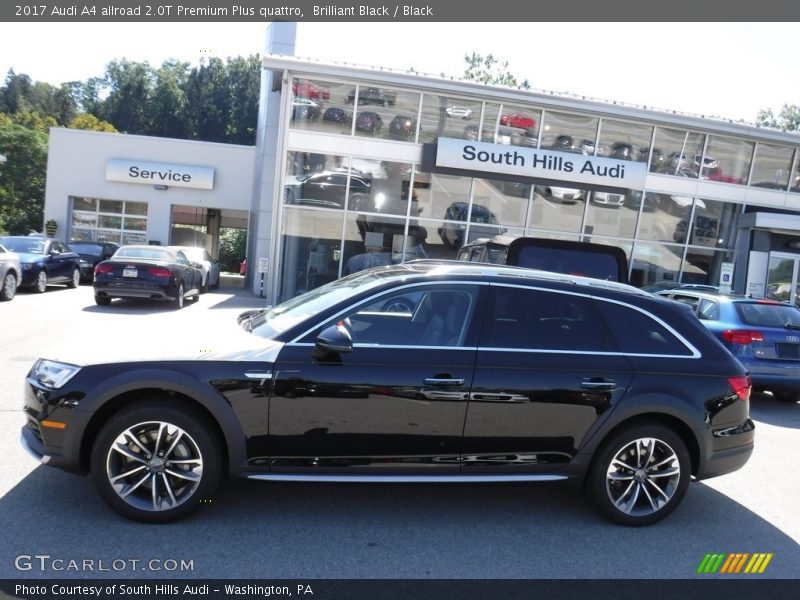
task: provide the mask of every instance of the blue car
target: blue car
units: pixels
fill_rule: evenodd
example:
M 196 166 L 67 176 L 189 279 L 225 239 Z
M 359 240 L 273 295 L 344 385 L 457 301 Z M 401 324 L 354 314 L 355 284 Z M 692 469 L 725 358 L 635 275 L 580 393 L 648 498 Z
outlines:
M 80 259 L 78 254 L 72 251 L 65 242 L 36 236 L 8 236 L 0 238 L 0 243 L 8 250 L 16 253 L 19 257 L 22 272 L 21 285 L 32 288 L 36 293 L 44 293 L 48 285 L 60 283 L 65 284 L 70 288 L 76 288 L 80 282 Z
M 676 289 L 662 291 L 656 294 L 689 305 L 700 320 L 749 371 L 754 389 L 771 391 L 776 398 L 791 401 L 800 400 L 800 310 L 792 305 L 774 300 L 758 299 L 735 295 L 725 295 L 709 291 Z

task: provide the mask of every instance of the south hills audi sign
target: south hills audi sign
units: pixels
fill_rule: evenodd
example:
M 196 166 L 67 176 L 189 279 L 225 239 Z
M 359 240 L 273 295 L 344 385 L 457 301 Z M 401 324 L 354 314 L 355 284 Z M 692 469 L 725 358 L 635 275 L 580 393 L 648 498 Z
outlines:
M 645 163 L 604 158 L 578 154 L 447 138 L 437 138 L 435 166 L 439 168 L 453 169 L 499 175 L 565 181 L 605 187 L 642 189 L 644 185 L 647 172 Z

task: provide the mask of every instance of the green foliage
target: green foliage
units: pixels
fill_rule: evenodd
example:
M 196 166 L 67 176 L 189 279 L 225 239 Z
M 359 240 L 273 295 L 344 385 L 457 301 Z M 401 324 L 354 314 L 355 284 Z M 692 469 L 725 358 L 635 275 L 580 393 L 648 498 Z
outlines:
M 68 124 L 68 128 L 75 129 L 87 130 L 105 132 L 116 132 L 117 130 L 108 122 L 99 119 L 93 115 L 88 113 L 81 113 L 73 118 Z
M 470 55 L 465 53 L 464 58 L 467 65 L 464 74 L 464 78 L 486 84 L 502 85 L 514 87 L 521 87 L 525 89 L 529 89 L 530 85 L 527 79 L 520 82 L 508 69 L 509 64 L 508 61 L 502 61 L 491 54 L 484 56 L 474 52 Z
M 239 273 L 239 268 L 241 261 L 245 258 L 246 250 L 247 230 L 243 229 L 227 228 L 222 228 L 220 234 L 218 260 L 223 271 Z
M 794 105 L 784 104 L 779 114 L 776 116 L 771 109 L 764 110 L 760 110 L 757 116 L 756 123 L 763 126 L 789 131 L 796 131 L 800 130 L 800 106 Z
M 42 223 L 47 147 L 47 130 L 41 126 L 27 127 L 14 121 L 6 115 L 0 114 L 0 154 L 7 156 L 7 161 L 0 166 L 0 228 L 12 234 L 26 234 L 32 230 L 41 231 Z M 35 113 L 24 113 L 27 118 L 35 120 L 34 115 L 42 122 L 41 117 Z

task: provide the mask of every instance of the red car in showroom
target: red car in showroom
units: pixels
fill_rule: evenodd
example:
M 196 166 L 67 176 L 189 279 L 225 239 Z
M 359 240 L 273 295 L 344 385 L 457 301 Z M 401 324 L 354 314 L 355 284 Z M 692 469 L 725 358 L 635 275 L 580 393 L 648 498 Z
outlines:
M 506 126 L 521 128 L 526 129 L 535 128 L 537 122 L 533 118 L 521 113 L 511 113 L 513 114 L 502 115 L 500 119 L 500 124 Z
M 295 81 L 292 86 L 292 90 L 295 97 L 322 100 L 330 100 L 330 91 L 325 88 L 319 88 L 310 82 L 304 81 Z

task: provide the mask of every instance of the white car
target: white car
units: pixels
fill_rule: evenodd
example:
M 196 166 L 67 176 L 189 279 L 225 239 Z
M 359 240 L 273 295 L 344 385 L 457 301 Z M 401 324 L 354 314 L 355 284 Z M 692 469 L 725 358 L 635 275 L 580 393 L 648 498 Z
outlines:
M 179 246 L 173 246 L 172 249 L 182 251 L 191 262 L 198 263 L 202 271 L 202 278 L 199 292 L 204 293 L 211 289 L 218 289 L 220 280 L 220 270 L 219 263 L 213 259 L 208 251 L 201 247 Z
M 460 118 L 466 120 L 470 119 L 472 115 L 473 111 L 472 109 L 467 107 L 461 106 L 450 106 L 446 108 L 446 113 L 448 117 L 456 118 Z
M 624 204 L 625 195 L 616 193 L 602 192 L 593 192 L 591 198 L 592 202 L 602 205 L 618 208 Z
M 19 258 L 17 254 L 9 251 L 0 244 L 0 301 L 11 300 L 15 295 L 18 287 L 21 281 L 21 267 Z

